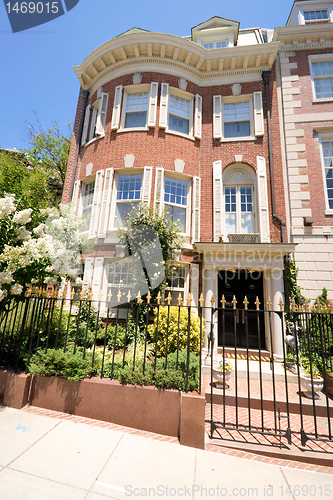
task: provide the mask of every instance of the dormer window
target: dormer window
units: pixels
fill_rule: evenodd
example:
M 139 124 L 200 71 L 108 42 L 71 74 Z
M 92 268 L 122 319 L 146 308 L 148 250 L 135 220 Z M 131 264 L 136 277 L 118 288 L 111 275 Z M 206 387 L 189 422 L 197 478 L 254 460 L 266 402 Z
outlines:
M 318 10 L 314 10 L 304 11 L 304 19 L 306 24 L 311 23 L 324 23 L 329 22 L 329 15 L 327 9 L 322 9 Z
M 224 41 L 217 41 L 207 42 L 203 42 L 202 45 L 203 47 L 209 50 L 213 49 L 226 48 L 228 45 L 228 41 L 226 40 L 222 40 Z

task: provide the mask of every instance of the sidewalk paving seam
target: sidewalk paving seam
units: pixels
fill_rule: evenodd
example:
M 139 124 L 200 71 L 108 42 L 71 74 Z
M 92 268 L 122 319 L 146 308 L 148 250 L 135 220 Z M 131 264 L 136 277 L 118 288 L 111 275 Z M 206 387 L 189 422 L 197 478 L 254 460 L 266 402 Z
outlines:
M 282 467 L 279 467 L 281 471 L 283 478 L 284 478 L 289 489 L 290 492 L 291 490 L 291 493 L 293 500 L 296 500 L 294 494 L 293 495 L 291 486 L 288 481 L 283 471 Z
M 10 466 L 11 464 L 19 458 L 25 453 L 29 450 L 42 439 L 54 429 L 62 423 L 62 422 L 60 419 L 59 422 L 55 424 L 55 425 L 39 438 L 31 445 L 27 448 L 19 455 L 16 457 L 15 458 L 15 459 L 8 463 L 6 467 Z M 13 470 L 15 470 L 14 468 Z

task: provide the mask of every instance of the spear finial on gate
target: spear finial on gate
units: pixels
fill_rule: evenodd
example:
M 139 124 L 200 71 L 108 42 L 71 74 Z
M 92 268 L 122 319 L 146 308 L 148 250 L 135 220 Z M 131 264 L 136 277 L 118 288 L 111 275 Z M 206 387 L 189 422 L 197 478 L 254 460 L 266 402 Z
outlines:
M 118 302 L 120 302 L 122 295 L 120 289 L 119 290 L 117 296 Z
M 89 295 L 89 300 L 92 301 L 93 297 L 93 292 L 94 291 L 90 290 Z
M 62 299 L 64 300 L 66 297 L 66 290 L 65 287 L 62 293 Z
M 211 304 L 211 307 L 214 307 L 215 301 L 215 300 L 213 293 L 210 300 Z
M 84 288 L 82 287 L 80 294 L 80 299 L 83 300 L 84 294 Z
M 108 302 L 111 302 L 112 294 L 112 292 L 110 288 L 109 291 L 107 295 Z
M 291 301 L 290 309 L 292 312 L 296 312 L 296 303 L 294 297 L 293 297 Z
M 200 308 L 201 307 L 202 307 L 204 302 L 204 298 L 202 292 L 199 299 Z
M 172 298 L 170 291 L 169 292 L 167 297 L 167 301 L 169 307 L 170 306 Z
M 279 302 L 280 311 L 282 312 L 284 309 L 284 304 L 281 296 Z
M 222 297 L 220 302 L 221 302 L 223 310 L 225 308 L 226 302 L 224 294 L 222 294 Z
M 151 296 L 150 290 L 149 289 L 147 296 L 146 295 L 147 304 L 150 304 Z
M 330 303 L 330 313 L 333 314 L 333 299 Z
M 247 311 L 249 302 L 246 295 L 244 298 L 243 305 L 244 303 L 244 309 L 246 309 Z
M 141 295 L 139 290 L 136 299 L 137 297 L 137 302 L 139 305 L 142 301 Z
M 157 304 L 160 305 L 161 301 L 161 294 L 159 290 L 157 297 Z
M 270 298 L 270 296 L 267 301 L 267 306 L 268 310 L 271 310 L 272 308 L 272 302 Z
M 261 303 L 260 302 L 258 296 L 256 296 L 256 302 L 255 300 L 256 310 L 259 310 L 259 307 Z
M 183 305 L 182 304 L 182 297 L 180 291 L 177 299 L 178 305 L 179 306 Z
M 322 306 L 320 302 L 319 297 L 318 298 L 316 303 L 317 311 L 318 312 L 322 312 Z
M 71 300 L 73 300 L 75 295 L 75 292 L 74 287 L 71 292 Z
M 233 301 L 232 299 L 233 309 L 236 309 L 237 301 L 235 295 L 233 295 Z
M 187 299 L 187 305 L 190 306 L 191 306 L 192 300 L 191 292 L 190 294 L 189 292 Z

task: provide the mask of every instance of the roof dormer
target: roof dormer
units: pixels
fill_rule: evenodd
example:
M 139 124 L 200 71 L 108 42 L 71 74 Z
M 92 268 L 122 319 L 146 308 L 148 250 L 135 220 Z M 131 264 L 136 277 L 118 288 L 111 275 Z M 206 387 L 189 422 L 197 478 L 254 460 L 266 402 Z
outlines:
M 292 9 L 287 22 L 287 26 L 296 25 L 322 24 L 333 23 L 333 5 L 332 1 L 314 0 L 296 0 L 293 5 Z
M 239 27 L 239 22 L 233 21 L 216 16 L 192 28 L 192 41 L 200 45 L 209 50 L 236 46 L 237 42 Z

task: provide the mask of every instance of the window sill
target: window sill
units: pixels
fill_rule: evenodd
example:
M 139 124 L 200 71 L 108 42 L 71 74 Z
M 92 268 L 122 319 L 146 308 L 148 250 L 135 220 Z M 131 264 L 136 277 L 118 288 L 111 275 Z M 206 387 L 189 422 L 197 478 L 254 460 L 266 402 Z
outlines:
M 119 128 L 117 131 L 117 133 L 132 132 L 146 131 L 150 130 L 149 127 L 134 127 L 130 128 Z
M 85 144 L 81 146 L 83 147 L 86 147 L 96 141 L 100 139 L 105 137 L 105 134 L 101 135 L 95 137 Z
M 333 216 L 333 209 L 329 209 L 325 210 L 325 215 L 329 216 Z
M 165 133 L 174 135 L 185 138 L 186 139 L 190 139 L 190 140 L 194 141 L 196 140 L 193 136 L 189 135 L 183 134 L 179 132 L 167 129 L 164 129 Z M 162 128 L 161 130 L 163 130 Z
M 318 103 L 333 102 L 333 97 L 329 98 L 313 98 L 313 103 Z
M 253 136 L 249 136 L 251 137 L 242 137 L 228 138 L 224 138 L 220 139 L 220 142 L 233 142 L 254 141 L 259 137 Z M 261 135 L 260 137 L 262 137 Z

